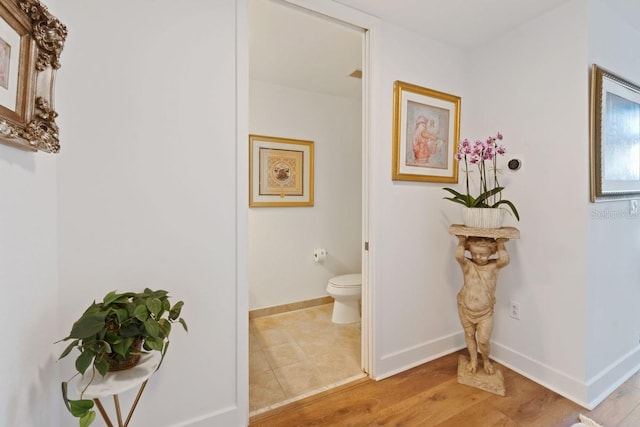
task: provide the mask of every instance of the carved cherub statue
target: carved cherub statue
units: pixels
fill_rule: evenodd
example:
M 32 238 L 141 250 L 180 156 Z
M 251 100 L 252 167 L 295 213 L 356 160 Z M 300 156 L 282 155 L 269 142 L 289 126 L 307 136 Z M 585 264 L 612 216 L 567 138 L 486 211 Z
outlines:
M 455 257 L 462 269 L 464 280 L 463 286 L 457 296 L 458 312 L 464 330 L 466 344 L 470 354 L 470 360 L 466 368 L 469 373 L 476 373 L 478 361 L 477 352 L 479 348 L 483 361 L 484 369 L 487 374 L 493 374 L 495 371 L 489 359 L 490 345 L 490 339 L 493 327 L 493 317 L 496 285 L 499 270 L 509 263 L 509 256 L 503 244 L 509 239 L 496 239 L 485 237 L 466 237 L 458 234 L 458 245 L 456 250 Z M 465 256 L 466 249 L 471 253 L 471 259 Z M 498 258 L 489 258 L 497 252 Z

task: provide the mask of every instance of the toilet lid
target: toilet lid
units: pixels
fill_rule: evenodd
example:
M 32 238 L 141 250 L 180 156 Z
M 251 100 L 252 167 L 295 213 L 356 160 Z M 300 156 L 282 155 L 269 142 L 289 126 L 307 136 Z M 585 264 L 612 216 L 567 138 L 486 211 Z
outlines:
M 329 284 L 336 287 L 356 287 L 361 286 L 362 283 L 361 274 L 348 274 L 334 277 L 329 280 Z

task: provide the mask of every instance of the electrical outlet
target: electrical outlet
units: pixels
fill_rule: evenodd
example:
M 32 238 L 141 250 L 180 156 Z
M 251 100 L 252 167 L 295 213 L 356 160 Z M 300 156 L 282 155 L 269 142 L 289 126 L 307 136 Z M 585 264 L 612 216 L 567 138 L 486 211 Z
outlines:
M 514 318 L 515 319 L 520 319 L 520 303 L 518 302 L 514 302 L 512 301 L 510 305 L 510 314 L 509 312 L 510 317 Z

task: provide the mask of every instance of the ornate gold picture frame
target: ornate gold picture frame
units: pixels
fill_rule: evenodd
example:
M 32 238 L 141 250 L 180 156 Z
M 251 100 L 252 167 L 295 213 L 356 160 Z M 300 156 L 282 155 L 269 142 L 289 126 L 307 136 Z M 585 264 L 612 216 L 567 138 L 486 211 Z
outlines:
M 48 12 L 47 7 L 37 0 L 0 0 L 0 142 L 25 150 L 57 153 L 60 148 L 58 127 L 55 121 L 57 115 L 54 105 L 54 87 L 56 71 L 60 68 L 60 57 L 67 35 L 67 27 Z
M 278 207 L 301 206 L 313 206 L 314 202 L 313 169 L 314 143 L 310 141 L 255 135 L 249 135 L 249 207 Z
M 399 81 L 394 82 L 394 98 L 392 176 L 393 180 L 421 181 L 447 183 L 454 183 L 458 181 L 458 164 L 455 155 L 459 138 L 461 97 Z
M 640 198 L 640 87 L 598 66 L 593 63 L 591 77 L 590 140 L 591 202 L 618 199 Z

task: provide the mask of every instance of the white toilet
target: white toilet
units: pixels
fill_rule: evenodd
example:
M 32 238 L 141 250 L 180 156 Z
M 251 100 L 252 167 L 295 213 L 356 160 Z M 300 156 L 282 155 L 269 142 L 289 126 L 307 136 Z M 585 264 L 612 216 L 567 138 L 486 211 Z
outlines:
M 332 316 L 332 323 L 342 324 L 358 322 L 360 319 L 360 302 L 362 281 L 361 274 L 348 274 L 331 278 L 328 283 L 326 291 L 329 295 L 333 297 L 335 301 Z

